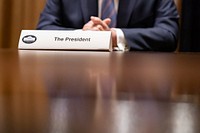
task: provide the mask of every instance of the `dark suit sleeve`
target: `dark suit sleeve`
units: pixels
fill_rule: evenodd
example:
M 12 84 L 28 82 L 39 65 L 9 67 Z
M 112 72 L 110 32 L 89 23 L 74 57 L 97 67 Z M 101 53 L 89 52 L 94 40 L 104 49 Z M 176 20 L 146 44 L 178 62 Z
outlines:
M 175 5 L 173 1 L 171 0 L 159 0 L 158 4 L 157 4 L 155 21 L 153 27 L 145 28 L 122 28 L 122 32 L 123 31 L 130 50 L 142 50 L 161 51 L 173 51 L 176 49 L 177 45 L 178 32 L 179 28 L 178 22 L 179 16 Z M 147 1 L 147 5 L 148 7 L 148 3 Z
M 62 7 L 61 9 L 62 5 L 61 0 L 47 0 L 46 6 L 45 7 L 43 11 L 40 16 L 39 22 L 37 26 L 37 29 L 40 30 L 63 30 L 70 29 L 72 28 L 67 28 L 63 26 L 62 21 L 63 23 L 62 18 Z

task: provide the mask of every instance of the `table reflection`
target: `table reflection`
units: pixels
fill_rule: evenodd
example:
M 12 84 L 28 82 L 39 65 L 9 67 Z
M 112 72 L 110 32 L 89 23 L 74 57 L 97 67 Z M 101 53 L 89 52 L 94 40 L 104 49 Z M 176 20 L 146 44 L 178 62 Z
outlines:
M 92 52 L 60 51 L 8 51 L 0 51 L 0 133 L 20 132 L 55 133 L 55 132 L 64 133 L 68 132 L 71 133 L 130 133 L 144 133 L 148 132 L 159 133 L 199 133 L 200 113 L 199 99 L 200 91 L 200 72 L 196 70 L 200 69 L 199 54 L 178 54 L 156 53 L 124 53 Z
M 20 56 L 21 64 L 20 70 L 27 71 L 28 75 L 24 75 L 26 80 L 29 75 L 34 76 L 39 76 L 33 78 L 33 80 L 39 78 L 45 88 L 49 89 L 52 95 L 56 95 L 73 96 L 77 95 L 82 96 L 86 95 L 88 96 L 97 97 L 99 92 L 109 93 L 116 91 L 116 97 L 121 98 L 132 98 L 141 99 L 145 98 L 149 99 L 178 100 L 180 99 L 185 101 L 190 100 L 198 102 L 199 100 L 200 76 L 200 72 L 196 71 L 200 67 L 198 55 L 188 55 L 168 54 L 160 53 L 159 55 L 151 53 L 144 54 L 140 53 L 131 53 L 127 54 L 121 53 L 117 53 L 100 52 L 97 54 L 94 52 L 82 52 L 48 51 L 36 51 L 32 52 L 26 51 L 20 51 Z M 100 85 L 103 88 L 99 90 Z M 112 89 L 105 89 L 107 87 Z

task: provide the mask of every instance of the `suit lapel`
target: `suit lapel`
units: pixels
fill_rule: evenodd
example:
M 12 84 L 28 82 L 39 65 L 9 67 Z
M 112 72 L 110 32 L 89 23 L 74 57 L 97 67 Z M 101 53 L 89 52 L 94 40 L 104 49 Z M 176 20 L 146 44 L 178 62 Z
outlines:
M 84 23 L 86 23 L 90 20 L 90 16 L 98 16 L 98 0 L 80 0 L 81 4 L 82 11 L 84 20 Z
M 117 27 L 125 27 L 127 26 L 132 13 L 133 13 L 134 7 L 135 5 L 137 0 L 119 0 L 118 16 L 117 17 Z

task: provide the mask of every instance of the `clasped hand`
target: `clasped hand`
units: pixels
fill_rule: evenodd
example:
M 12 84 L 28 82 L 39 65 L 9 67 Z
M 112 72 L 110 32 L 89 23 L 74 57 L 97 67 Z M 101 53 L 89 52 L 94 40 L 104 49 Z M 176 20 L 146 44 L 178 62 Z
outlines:
M 83 26 L 82 30 L 84 31 L 88 30 L 97 31 L 111 31 L 112 37 L 112 43 L 113 47 L 116 47 L 117 45 L 117 41 L 116 32 L 114 28 L 110 28 L 108 25 L 110 24 L 111 20 L 110 18 L 105 18 L 107 19 L 101 20 L 101 19 L 97 17 L 91 16 L 90 20 L 91 18 L 91 20 Z

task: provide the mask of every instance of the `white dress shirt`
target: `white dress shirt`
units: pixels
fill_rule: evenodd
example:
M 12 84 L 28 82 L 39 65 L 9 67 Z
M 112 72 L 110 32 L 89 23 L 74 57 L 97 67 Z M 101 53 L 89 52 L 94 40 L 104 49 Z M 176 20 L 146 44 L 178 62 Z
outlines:
M 127 44 L 125 39 L 124 34 L 121 29 L 118 28 L 114 28 L 116 32 L 117 36 L 117 46 L 119 46 L 113 49 L 121 51 L 127 51 L 128 49 L 127 48 Z M 101 18 L 101 10 L 102 0 L 99 0 L 98 3 L 98 8 L 99 6 L 98 10 L 99 8 L 98 13 L 98 17 Z M 118 10 L 119 0 L 114 0 L 115 4 L 115 9 L 117 13 Z

